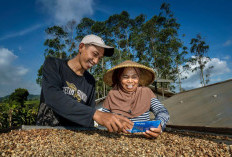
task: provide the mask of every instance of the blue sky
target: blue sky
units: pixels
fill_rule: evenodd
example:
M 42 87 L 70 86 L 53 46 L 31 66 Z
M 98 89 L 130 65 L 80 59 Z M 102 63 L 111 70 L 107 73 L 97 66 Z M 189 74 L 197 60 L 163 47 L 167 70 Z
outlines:
M 196 34 L 200 33 L 210 47 L 208 54 L 212 59 L 207 66 L 213 65 L 215 67 L 211 76 L 211 83 L 227 80 L 232 78 L 232 11 L 232 0 L 177 0 L 173 1 L 163 0 L 91 0 L 7 0 L 1 0 L 0 3 L 0 87 L 0 97 L 10 94 L 17 88 L 24 88 L 28 89 L 30 94 L 40 94 L 40 88 L 36 83 L 37 71 L 44 61 L 43 53 L 45 48 L 43 44 L 46 38 L 45 29 L 50 26 L 66 24 L 68 20 L 74 19 L 78 22 L 84 17 L 88 17 L 98 21 L 105 20 L 112 14 L 119 14 L 124 10 L 129 12 L 130 16 L 133 18 L 141 14 L 146 14 L 149 20 L 153 15 L 157 15 L 160 7 L 163 2 L 170 3 L 170 7 L 181 26 L 179 32 L 180 35 L 185 34 L 185 37 L 181 37 L 185 45 L 189 48 L 189 43 L 192 38 L 196 37 Z M 183 87 L 188 89 L 200 87 L 198 72 L 182 74 L 188 76 L 187 80 L 183 81 Z

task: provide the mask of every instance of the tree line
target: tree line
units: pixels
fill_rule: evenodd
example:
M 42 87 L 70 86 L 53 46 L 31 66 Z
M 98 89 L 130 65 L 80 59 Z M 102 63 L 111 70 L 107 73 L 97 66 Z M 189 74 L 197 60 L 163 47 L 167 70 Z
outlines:
M 200 70 L 200 81 L 204 87 L 209 82 L 210 70 L 214 67 L 210 67 L 207 71 L 205 65 L 210 59 L 207 54 L 209 47 L 199 33 L 190 42 L 191 48 L 185 47 L 182 40 L 181 42 L 179 31 L 180 25 L 171 10 L 169 4 L 163 3 L 158 14 L 148 19 L 146 15 L 142 14 L 132 19 L 127 11 L 123 11 L 119 14 L 114 14 L 104 21 L 96 21 L 90 18 L 83 18 L 78 25 L 75 20 L 69 22 L 63 26 L 56 26 L 48 27 L 45 31 L 48 37 L 44 43 L 46 47 L 44 54 L 45 58 L 51 56 L 63 59 L 70 59 L 78 53 L 78 45 L 84 36 L 90 34 L 96 34 L 103 38 L 107 45 L 115 46 L 115 52 L 113 57 L 102 59 L 101 63 L 93 67 L 90 71 L 96 79 L 96 94 L 97 98 L 104 97 L 109 89 L 103 82 L 103 75 L 108 69 L 125 60 L 131 60 L 148 66 L 154 69 L 157 73 L 157 79 L 167 79 L 175 81 L 178 86 L 171 85 L 173 91 L 177 86 L 182 92 L 181 81 L 187 77 L 182 77 L 181 73 L 184 71 L 193 71 Z M 42 65 L 38 71 L 37 83 L 41 85 L 42 73 Z M 191 53 L 194 57 L 187 58 L 186 56 Z M 191 65 L 195 65 L 193 69 Z M 183 70 L 179 70 L 181 66 Z M 207 74 L 203 74 L 206 70 Z
M 78 46 L 81 40 L 85 35 L 92 34 L 96 34 L 103 38 L 107 45 L 115 46 L 115 52 L 113 56 L 109 58 L 106 57 L 102 59 L 101 63 L 93 67 L 90 71 L 94 76 L 96 80 L 96 98 L 100 98 L 106 96 L 110 88 L 103 83 L 103 74 L 112 67 L 125 60 L 131 60 L 143 64 L 152 68 L 157 72 L 157 79 L 168 79 L 176 82 L 177 86 L 172 85 L 172 89 L 179 88 L 179 92 L 184 90 L 181 86 L 182 80 L 187 78 L 182 76 L 183 71 L 187 72 L 200 71 L 199 76 L 202 86 L 209 84 L 209 77 L 213 66 L 206 68 L 206 64 L 211 60 L 207 55 L 209 47 L 199 33 L 190 42 L 191 48 L 186 48 L 180 38 L 179 30 L 180 26 L 171 10 L 169 4 L 163 3 L 158 14 L 148 19 L 143 13 L 132 19 L 127 11 L 123 11 L 119 14 L 112 15 L 104 21 L 95 21 L 89 18 L 83 18 L 78 25 L 75 20 L 69 22 L 63 26 L 53 26 L 46 29 L 47 38 L 44 43 L 46 47 L 44 54 L 44 58 L 51 56 L 63 59 L 70 59 L 78 53 Z M 33 125 L 35 124 L 39 100 L 34 103 L 26 103 L 29 94 L 27 89 L 18 88 L 9 97 L 0 104 L 0 128 L 7 128 L 24 124 L 29 125 Z M 42 66 L 41 64 L 36 82 L 41 85 L 42 75 Z M 191 55 L 193 57 L 186 57 Z

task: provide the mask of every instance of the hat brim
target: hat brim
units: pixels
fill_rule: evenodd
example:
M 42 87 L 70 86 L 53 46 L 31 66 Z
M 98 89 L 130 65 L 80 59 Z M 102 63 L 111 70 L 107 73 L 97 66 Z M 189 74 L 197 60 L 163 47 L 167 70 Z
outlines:
M 114 67 L 110 69 L 104 74 L 103 79 L 103 80 L 107 85 L 111 86 L 113 85 L 113 81 L 112 79 L 114 71 L 121 68 L 125 68 L 130 67 L 139 68 L 140 70 L 139 84 L 143 86 L 147 86 L 154 82 L 156 75 L 155 71 L 152 69 L 146 66 L 136 63 L 134 66 L 133 64 L 131 65 L 127 64 L 123 65 L 118 64 L 120 65 Z
M 114 53 L 114 47 L 113 47 L 106 45 L 93 42 L 87 44 L 90 44 L 104 48 L 104 56 L 109 57 L 111 57 Z

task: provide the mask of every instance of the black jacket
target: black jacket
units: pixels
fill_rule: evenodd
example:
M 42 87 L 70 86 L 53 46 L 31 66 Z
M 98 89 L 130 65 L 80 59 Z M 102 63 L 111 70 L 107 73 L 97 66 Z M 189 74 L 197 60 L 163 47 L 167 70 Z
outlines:
M 93 115 L 96 111 L 95 106 L 95 81 L 93 77 L 89 72 L 85 71 L 83 76 L 78 76 L 71 70 L 67 64 L 67 60 L 63 60 L 55 58 L 50 57 L 45 60 L 42 71 L 43 78 L 42 79 L 42 88 L 41 92 L 40 105 L 37 118 L 37 125 L 60 126 L 58 125 L 67 126 L 74 126 L 93 127 L 94 123 L 93 120 Z

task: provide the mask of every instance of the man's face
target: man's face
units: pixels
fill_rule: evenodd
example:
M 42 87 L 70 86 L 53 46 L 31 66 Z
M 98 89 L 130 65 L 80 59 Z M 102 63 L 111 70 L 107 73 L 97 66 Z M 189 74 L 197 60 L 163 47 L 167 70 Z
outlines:
M 86 70 L 91 68 L 93 66 L 99 63 L 99 61 L 103 58 L 104 54 L 104 48 L 92 45 L 84 45 L 82 42 L 79 47 L 80 58 L 80 62 L 83 68 L 84 69 Z
M 139 84 L 139 77 L 134 68 L 125 68 L 123 72 L 120 77 L 120 83 L 124 90 L 128 91 L 126 92 L 131 92 L 135 91 Z

